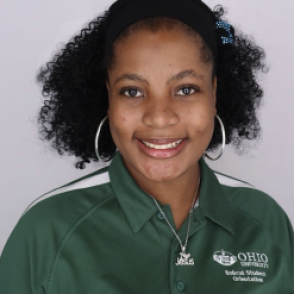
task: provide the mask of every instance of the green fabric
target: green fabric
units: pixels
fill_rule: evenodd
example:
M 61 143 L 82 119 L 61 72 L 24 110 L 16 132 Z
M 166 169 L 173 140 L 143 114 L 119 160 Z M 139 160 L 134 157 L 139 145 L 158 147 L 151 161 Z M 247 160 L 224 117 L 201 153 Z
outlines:
M 194 265 L 179 266 L 175 265 L 179 256 L 180 246 L 172 231 L 160 214 L 152 199 L 138 187 L 124 166 L 120 153 L 117 152 L 109 167 L 104 168 L 63 186 L 69 188 L 72 184 L 108 174 L 111 181 L 104 183 L 60 193 L 55 189 L 57 194 L 39 201 L 22 216 L 8 239 L 0 258 L 0 294 L 132 294 L 210 293 L 294 294 L 294 236 L 293 229 L 287 216 L 280 206 L 268 195 L 257 189 L 248 187 L 233 187 L 219 181 L 216 174 L 206 163 L 203 158 L 200 159 L 201 179 L 200 206 L 195 207 L 191 223 L 187 251 L 194 260 Z M 177 233 L 185 243 L 188 221 L 188 217 Z M 175 227 L 170 206 L 160 204 L 171 224 Z M 238 181 L 228 176 L 230 180 Z

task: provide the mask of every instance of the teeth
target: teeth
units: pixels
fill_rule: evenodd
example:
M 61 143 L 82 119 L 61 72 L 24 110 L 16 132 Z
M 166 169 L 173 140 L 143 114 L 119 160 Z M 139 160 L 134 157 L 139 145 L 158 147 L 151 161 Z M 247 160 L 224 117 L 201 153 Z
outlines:
M 159 145 L 149 143 L 142 140 L 142 141 L 147 147 L 155 149 L 170 149 L 174 148 L 184 140 L 182 139 L 179 140 L 172 143 L 167 144 L 163 144 Z

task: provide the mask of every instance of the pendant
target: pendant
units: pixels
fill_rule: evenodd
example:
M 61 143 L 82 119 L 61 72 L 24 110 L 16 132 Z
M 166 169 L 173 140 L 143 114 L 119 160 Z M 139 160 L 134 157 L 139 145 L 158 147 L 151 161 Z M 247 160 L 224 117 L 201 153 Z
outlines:
M 178 266 L 179 265 L 181 266 L 186 265 L 190 266 L 194 265 L 194 259 L 189 257 L 192 255 L 190 253 L 186 253 L 186 251 L 184 250 L 186 250 L 185 246 L 182 246 L 182 252 L 180 252 L 180 257 L 177 258 L 177 263 L 174 263 Z

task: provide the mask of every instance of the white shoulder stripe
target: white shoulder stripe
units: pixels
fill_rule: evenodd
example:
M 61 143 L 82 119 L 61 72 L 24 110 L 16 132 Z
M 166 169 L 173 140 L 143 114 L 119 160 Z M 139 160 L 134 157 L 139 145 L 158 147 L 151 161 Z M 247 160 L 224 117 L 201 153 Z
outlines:
M 194 206 L 195 209 L 198 205 L 199 207 L 199 198 L 198 198 Z
M 42 195 L 33 201 L 26 209 L 22 215 L 23 216 L 28 210 L 39 202 L 56 195 L 62 193 L 74 190 L 88 188 L 88 187 L 97 186 L 110 182 L 109 174 L 108 172 L 104 172 L 104 173 L 87 178 L 76 182 L 70 185 L 64 187 L 58 188 L 55 189 L 47 193 Z
M 245 183 L 241 181 L 233 179 L 224 175 L 219 174 L 217 173 L 213 173 L 215 174 L 217 178 L 220 183 L 221 184 L 226 186 L 237 187 L 242 187 L 251 188 L 255 189 L 255 187 L 247 183 Z

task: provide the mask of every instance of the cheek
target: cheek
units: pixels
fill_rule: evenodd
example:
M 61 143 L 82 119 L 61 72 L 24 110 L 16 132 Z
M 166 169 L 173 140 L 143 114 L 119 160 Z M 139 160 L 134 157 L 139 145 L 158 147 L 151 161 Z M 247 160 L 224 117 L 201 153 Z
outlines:
M 118 126 L 124 125 L 128 123 L 127 118 L 127 116 L 121 115 L 117 117 L 116 120 L 115 120 Z
M 113 116 L 110 112 L 109 116 L 110 124 L 110 129 L 113 137 L 115 140 L 115 137 L 120 137 L 125 136 L 126 131 L 129 129 L 128 124 L 129 126 L 129 121 L 127 115 L 122 114 L 114 115 Z
M 127 115 L 123 108 L 112 98 L 109 101 L 108 117 L 109 119 L 111 131 L 113 131 L 119 128 L 119 126 L 124 125 L 127 123 Z
M 117 147 L 123 147 L 122 144 L 129 140 L 133 137 L 136 125 L 138 125 L 138 122 L 136 116 L 124 111 L 114 111 L 114 109 L 110 109 L 108 113 L 109 117 L 111 135 Z
M 203 110 L 199 109 L 194 111 L 193 110 L 189 110 L 183 117 L 184 117 L 186 126 L 188 127 L 189 131 L 192 136 L 203 136 L 206 134 L 210 133 L 210 131 L 213 127 L 213 113 L 207 110 Z

